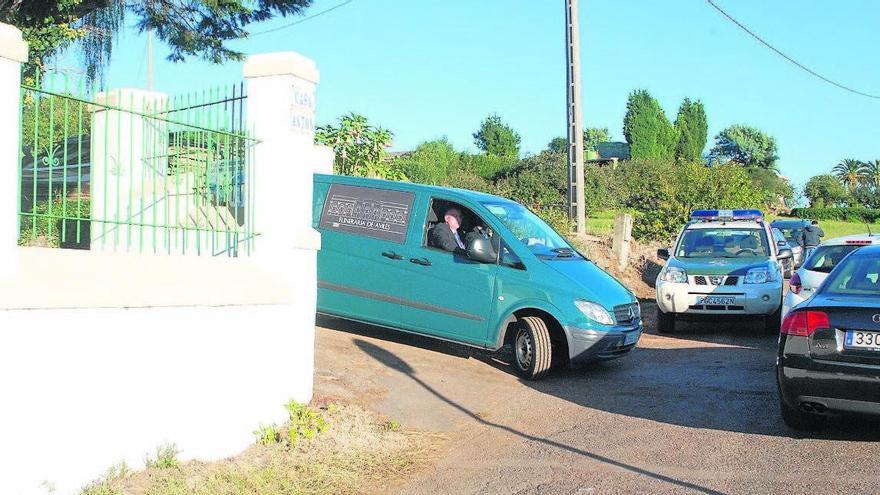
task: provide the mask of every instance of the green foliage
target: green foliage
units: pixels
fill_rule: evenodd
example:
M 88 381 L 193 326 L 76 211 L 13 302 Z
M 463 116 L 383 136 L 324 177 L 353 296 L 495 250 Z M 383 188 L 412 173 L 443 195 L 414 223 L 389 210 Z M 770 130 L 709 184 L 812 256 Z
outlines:
M 680 162 L 700 162 L 707 140 L 708 126 L 704 106 L 700 101 L 692 101 L 686 97 L 680 107 L 674 125 L 677 137 L 675 152 L 675 159 Z
M 516 164 L 518 159 L 514 156 L 510 156 L 489 154 L 480 154 L 476 155 L 465 153 L 460 154 L 460 164 L 461 168 L 468 171 L 485 180 L 493 180 L 494 178 L 507 172 Z
M 383 426 L 384 429 L 388 431 L 395 431 L 399 430 L 401 427 L 401 423 L 395 420 L 388 420 Z
M 880 191 L 880 160 L 873 160 L 875 161 L 866 162 L 864 167 L 863 176 L 863 180 L 864 184 L 876 191 Z
M 795 196 L 795 191 L 792 185 L 785 179 L 778 175 L 776 171 L 769 169 L 750 167 L 745 169 L 753 183 L 755 188 L 764 193 L 764 202 L 769 206 L 784 206 L 791 203 Z
M 503 122 L 497 114 L 490 115 L 482 122 L 479 130 L 473 134 L 476 146 L 487 154 L 516 159 L 519 155 L 519 151 L 521 139 L 520 135 L 509 126 Z
M 317 434 L 322 433 L 330 426 L 318 410 L 292 400 L 285 404 L 289 414 L 288 433 L 288 438 L 291 446 L 295 445 L 297 438 L 313 439 Z
M 560 137 L 562 136 L 553 138 L 548 144 L 547 147 L 547 151 L 558 153 L 567 153 L 568 149 L 568 141 L 566 137 Z
M 380 127 L 371 125 L 365 116 L 352 113 L 347 115 L 340 117 L 338 126 L 326 125 L 317 127 L 315 138 L 316 143 L 331 147 L 335 153 L 334 169 L 337 174 L 379 178 L 391 180 L 406 180 L 405 174 L 397 166 L 395 162 L 385 161 L 386 149 L 391 144 L 392 132 Z
M 26 151 L 31 151 L 36 142 L 38 149 L 38 155 L 45 155 L 57 148 L 67 139 L 88 136 L 91 131 L 91 116 L 87 104 L 66 97 L 48 96 L 26 99 L 22 109 L 21 134 L 22 146 Z
M 722 130 L 715 138 L 715 145 L 710 151 L 710 157 L 713 161 L 720 162 L 730 161 L 743 166 L 771 169 L 775 169 L 778 158 L 776 140 L 757 128 L 737 124 Z
M 831 206 L 838 206 L 846 203 L 848 196 L 846 188 L 835 176 L 828 174 L 823 174 L 812 177 L 806 184 L 804 188 L 804 194 L 813 208 L 823 208 Z
M 630 193 L 622 198 L 622 206 L 635 212 L 634 236 L 638 239 L 664 240 L 669 238 L 687 221 L 692 210 L 702 208 L 762 208 L 764 204 L 764 193 L 756 188 L 745 169 L 734 165 L 725 165 L 711 168 L 695 163 L 684 163 L 677 166 L 669 162 L 631 162 L 619 167 L 620 179 Z
M 301 14 L 311 4 L 311 0 L 196 0 L 183 2 L 179 0 L 153 0 L 145 2 L 136 2 L 125 0 L 65 0 L 61 1 L 12 1 L 0 2 L 0 21 L 19 27 L 30 46 L 31 57 L 26 69 L 26 77 L 32 77 L 43 70 L 47 61 L 74 42 L 79 42 L 82 49 L 83 64 L 90 78 L 100 76 L 111 55 L 114 42 L 126 23 L 128 15 L 134 15 L 133 23 L 142 32 L 150 30 L 170 48 L 168 59 L 177 63 L 193 56 L 218 64 L 228 60 L 242 60 L 245 54 L 228 48 L 227 42 L 247 37 L 249 24 L 265 21 L 275 17 Z
M 880 209 L 880 192 L 877 188 L 861 187 L 856 192 L 853 199 L 855 203 L 863 207 L 870 208 L 876 208 Z
M 846 186 L 850 194 L 854 194 L 858 186 L 862 184 L 868 171 L 867 164 L 859 160 L 853 159 L 844 159 L 833 168 L 833 172 Z
M 147 468 L 163 469 L 176 468 L 180 465 L 177 456 L 180 452 L 175 444 L 167 444 L 157 447 L 154 459 L 149 456 L 145 457 L 145 464 Z
M 595 152 L 599 143 L 610 141 L 610 134 L 608 128 L 588 128 L 583 131 L 584 151 L 586 152 L 590 151 Z
M 585 152 L 595 152 L 599 143 L 610 141 L 610 134 L 608 128 L 588 128 L 583 131 L 583 146 Z M 547 146 L 547 151 L 558 153 L 568 153 L 568 140 L 564 137 L 556 137 L 549 142 Z
M 417 183 L 430 184 L 439 184 L 449 177 L 453 172 L 461 168 L 460 153 L 456 151 L 446 138 L 421 143 L 414 151 L 406 154 L 395 159 L 395 164 L 406 176 L 410 180 Z
M 260 424 L 257 430 L 253 432 L 256 438 L 256 442 L 261 445 L 270 445 L 281 442 L 282 437 L 277 425 L 273 424 L 267 425 Z
M 652 159 L 667 160 L 672 158 L 676 142 L 675 130 L 657 101 L 645 90 L 638 90 L 631 93 L 628 100 L 623 129 L 626 141 L 630 144 L 632 159 Z
M 835 208 L 796 208 L 792 210 L 791 216 L 801 218 L 805 218 L 815 220 L 825 220 L 842 221 L 861 224 L 865 222 L 874 223 L 880 222 L 880 210 L 872 208 L 848 207 L 839 207 Z
M 90 200 L 86 198 L 78 199 L 70 198 L 64 203 L 60 195 L 55 197 L 50 205 L 49 201 L 39 201 L 33 206 L 29 206 L 32 214 L 20 215 L 20 228 L 18 244 L 24 246 L 49 247 L 53 248 L 64 247 L 80 248 L 87 247 L 88 243 L 90 223 Z M 80 222 L 74 219 L 85 219 Z M 77 238 L 78 230 L 79 228 L 79 241 Z M 62 215 L 69 219 L 63 219 Z
M 497 194 L 516 200 L 524 205 L 536 210 L 549 207 L 564 208 L 567 201 L 567 162 L 564 154 L 545 151 L 540 154 L 526 158 L 507 173 L 499 177 L 495 184 Z
M 493 182 L 487 180 L 468 170 L 459 170 L 453 172 L 438 184 L 445 187 L 450 187 L 490 193 L 494 193 L 495 189 Z

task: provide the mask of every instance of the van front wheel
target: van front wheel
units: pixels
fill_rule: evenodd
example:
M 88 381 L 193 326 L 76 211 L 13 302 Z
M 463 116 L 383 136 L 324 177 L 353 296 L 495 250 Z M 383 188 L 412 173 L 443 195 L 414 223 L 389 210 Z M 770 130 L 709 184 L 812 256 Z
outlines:
M 549 370 L 551 366 L 552 348 L 549 330 L 545 322 L 540 318 L 531 316 L 519 318 L 514 341 L 514 363 L 517 373 L 522 377 L 529 380 L 536 380 L 542 378 Z

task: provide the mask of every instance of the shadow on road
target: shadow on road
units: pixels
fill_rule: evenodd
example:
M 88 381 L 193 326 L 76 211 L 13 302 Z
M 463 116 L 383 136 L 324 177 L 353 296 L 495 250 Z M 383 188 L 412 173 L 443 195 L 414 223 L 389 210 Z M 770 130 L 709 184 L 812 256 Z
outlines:
M 640 346 L 629 355 L 614 361 L 595 363 L 576 370 L 554 369 L 543 381 L 522 381 L 534 390 L 563 399 L 579 406 L 611 413 L 692 428 L 702 428 L 751 434 L 853 441 L 880 441 L 880 423 L 869 421 L 832 420 L 825 430 L 801 434 L 786 428 L 780 417 L 775 378 L 776 337 L 765 334 L 762 328 L 723 328 L 692 324 L 675 335 L 675 347 L 663 348 Z M 366 337 L 409 345 L 463 359 L 476 359 L 513 376 L 512 353 L 506 348 L 499 352 L 492 352 L 426 337 L 345 320 L 320 316 L 317 321 L 320 326 Z M 398 368 L 391 353 L 383 350 L 385 359 L 379 361 L 404 373 L 412 367 Z M 693 347 L 682 341 L 694 341 Z M 357 340 L 362 348 L 367 342 Z
M 677 486 L 700 493 L 713 494 L 722 493 L 702 486 L 677 479 L 668 476 L 622 462 L 559 442 L 549 439 L 532 435 L 508 426 L 492 422 L 483 418 L 440 393 L 430 385 L 417 376 L 415 370 L 404 360 L 392 353 L 375 345 L 360 339 L 355 339 L 356 346 L 368 355 L 390 368 L 401 372 L 440 400 L 470 417 L 475 421 L 489 427 L 496 428 L 530 441 L 537 442 L 563 450 L 600 462 Z

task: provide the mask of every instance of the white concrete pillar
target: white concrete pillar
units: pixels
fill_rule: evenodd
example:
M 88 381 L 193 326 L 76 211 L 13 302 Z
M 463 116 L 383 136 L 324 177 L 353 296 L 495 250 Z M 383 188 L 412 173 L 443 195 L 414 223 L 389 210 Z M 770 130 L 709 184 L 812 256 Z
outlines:
M 291 397 L 304 403 L 311 399 L 314 367 L 314 322 L 317 284 L 316 253 L 320 248 L 320 234 L 312 228 L 313 175 L 315 171 L 327 171 L 328 157 L 332 164 L 332 154 L 326 148 L 314 146 L 316 95 L 319 73 L 313 60 L 293 52 L 283 52 L 250 56 L 244 67 L 244 76 L 248 83 L 247 122 L 259 141 L 254 150 L 255 181 L 254 186 L 255 221 L 253 226 L 259 234 L 255 247 L 255 255 L 283 279 L 289 281 L 291 340 L 284 343 L 286 359 L 291 362 Z
M 168 126 L 163 120 L 144 116 L 146 114 L 159 114 L 166 109 L 168 96 L 164 94 L 136 89 L 118 89 L 96 95 L 96 105 L 92 107 L 91 159 L 91 193 L 92 223 L 90 228 L 91 249 L 124 252 L 173 252 L 174 244 L 169 245 L 171 231 L 153 225 L 174 225 L 176 218 L 169 218 L 168 188 L 172 186 L 167 181 Z M 151 225 L 147 227 L 127 224 Z
M 21 64 L 28 60 L 28 47 L 22 38 L 21 31 L 12 26 L 0 22 L 0 120 L 3 131 L 0 135 L 0 165 L 0 220 L 0 274 L 11 273 L 16 265 L 16 258 L 19 229 L 19 184 L 18 170 L 20 163 L 19 153 L 21 90 Z

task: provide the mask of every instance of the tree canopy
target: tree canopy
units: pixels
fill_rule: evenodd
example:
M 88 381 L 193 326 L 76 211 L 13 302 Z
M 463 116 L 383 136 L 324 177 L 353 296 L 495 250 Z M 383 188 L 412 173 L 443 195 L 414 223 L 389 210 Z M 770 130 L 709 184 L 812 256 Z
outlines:
M 630 94 L 627 104 L 627 109 L 623 125 L 624 136 L 631 148 L 631 155 L 633 159 L 668 159 L 672 157 L 675 146 L 675 130 L 657 101 L 645 90 L 637 90 Z
M 517 158 L 519 154 L 521 139 L 520 135 L 509 126 L 505 124 L 497 114 L 491 114 L 482 123 L 478 131 L 473 134 L 476 147 L 488 154 L 504 157 Z
M 842 183 L 834 175 L 826 174 L 813 176 L 806 184 L 804 188 L 804 194 L 807 198 L 811 207 L 821 208 L 826 207 L 837 206 L 845 203 L 848 197 L 847 191 Z
M 391 143 L 393 135 L 389 130 L 370 124 L 366 117 L 353 113 L 339 117 L 339 124 L 335 126 L 331 124 L 316 127 L 315 142 L 333 148 L 335 157 L 334 166 L 335 172 L 340 174 L 367 177 L 375 177 L 393 180 L 406 180 L 405 174 L 385 160 L 386 149 Z
M 62 50 L 76 43 L 80 44 L 83 64 L 89 78 L 99 77 L 111 54 L 115 38 L 129 17 L 133 16 L 135 25 L 141 32 L 152 30 L 158 39 L 166 43 L 170 49 L 169 60 L 176 62 L 184 60 L 188 57 L 197 57 L 216 63 L 243 59 L 243 54 L 226 46 L 227 41 L 248 37 L 250 24 L 267 20 L 273 17 L 301 14 L 313 0 L 79 0 L 41 1 L 0 0 L 0 21 L 17 26 L 30 46 L 30 59 L 24 74 L 30 78 L 42 71 L 48 61 Z
M 778 158 L 776 139 L 756 128 L 737 124 L 722 130 L 715 138 L 715 145 L 710 152 L 710 157 L 714 160 L 723 162 L 730 161 L 748 167 L 755 167 L 769 169 L 775 169 Z
M 703 150 L 706 145 L 708 134 L 708 126 L 704 106 L 700 101 L 695 101 L 685 98 L 679 109 L 674 125 L 676 131 L 677 141 L 675 149 L 675 157 L 677 161 L 697 162 L 701 160 Z
M 844 159 L 833 168 L 834 173 L 847 187 L 850 193 L 854 193 L 856 189 L 864 180 L 867 170 L 866 164 L 860 160 L 852 159 Z

